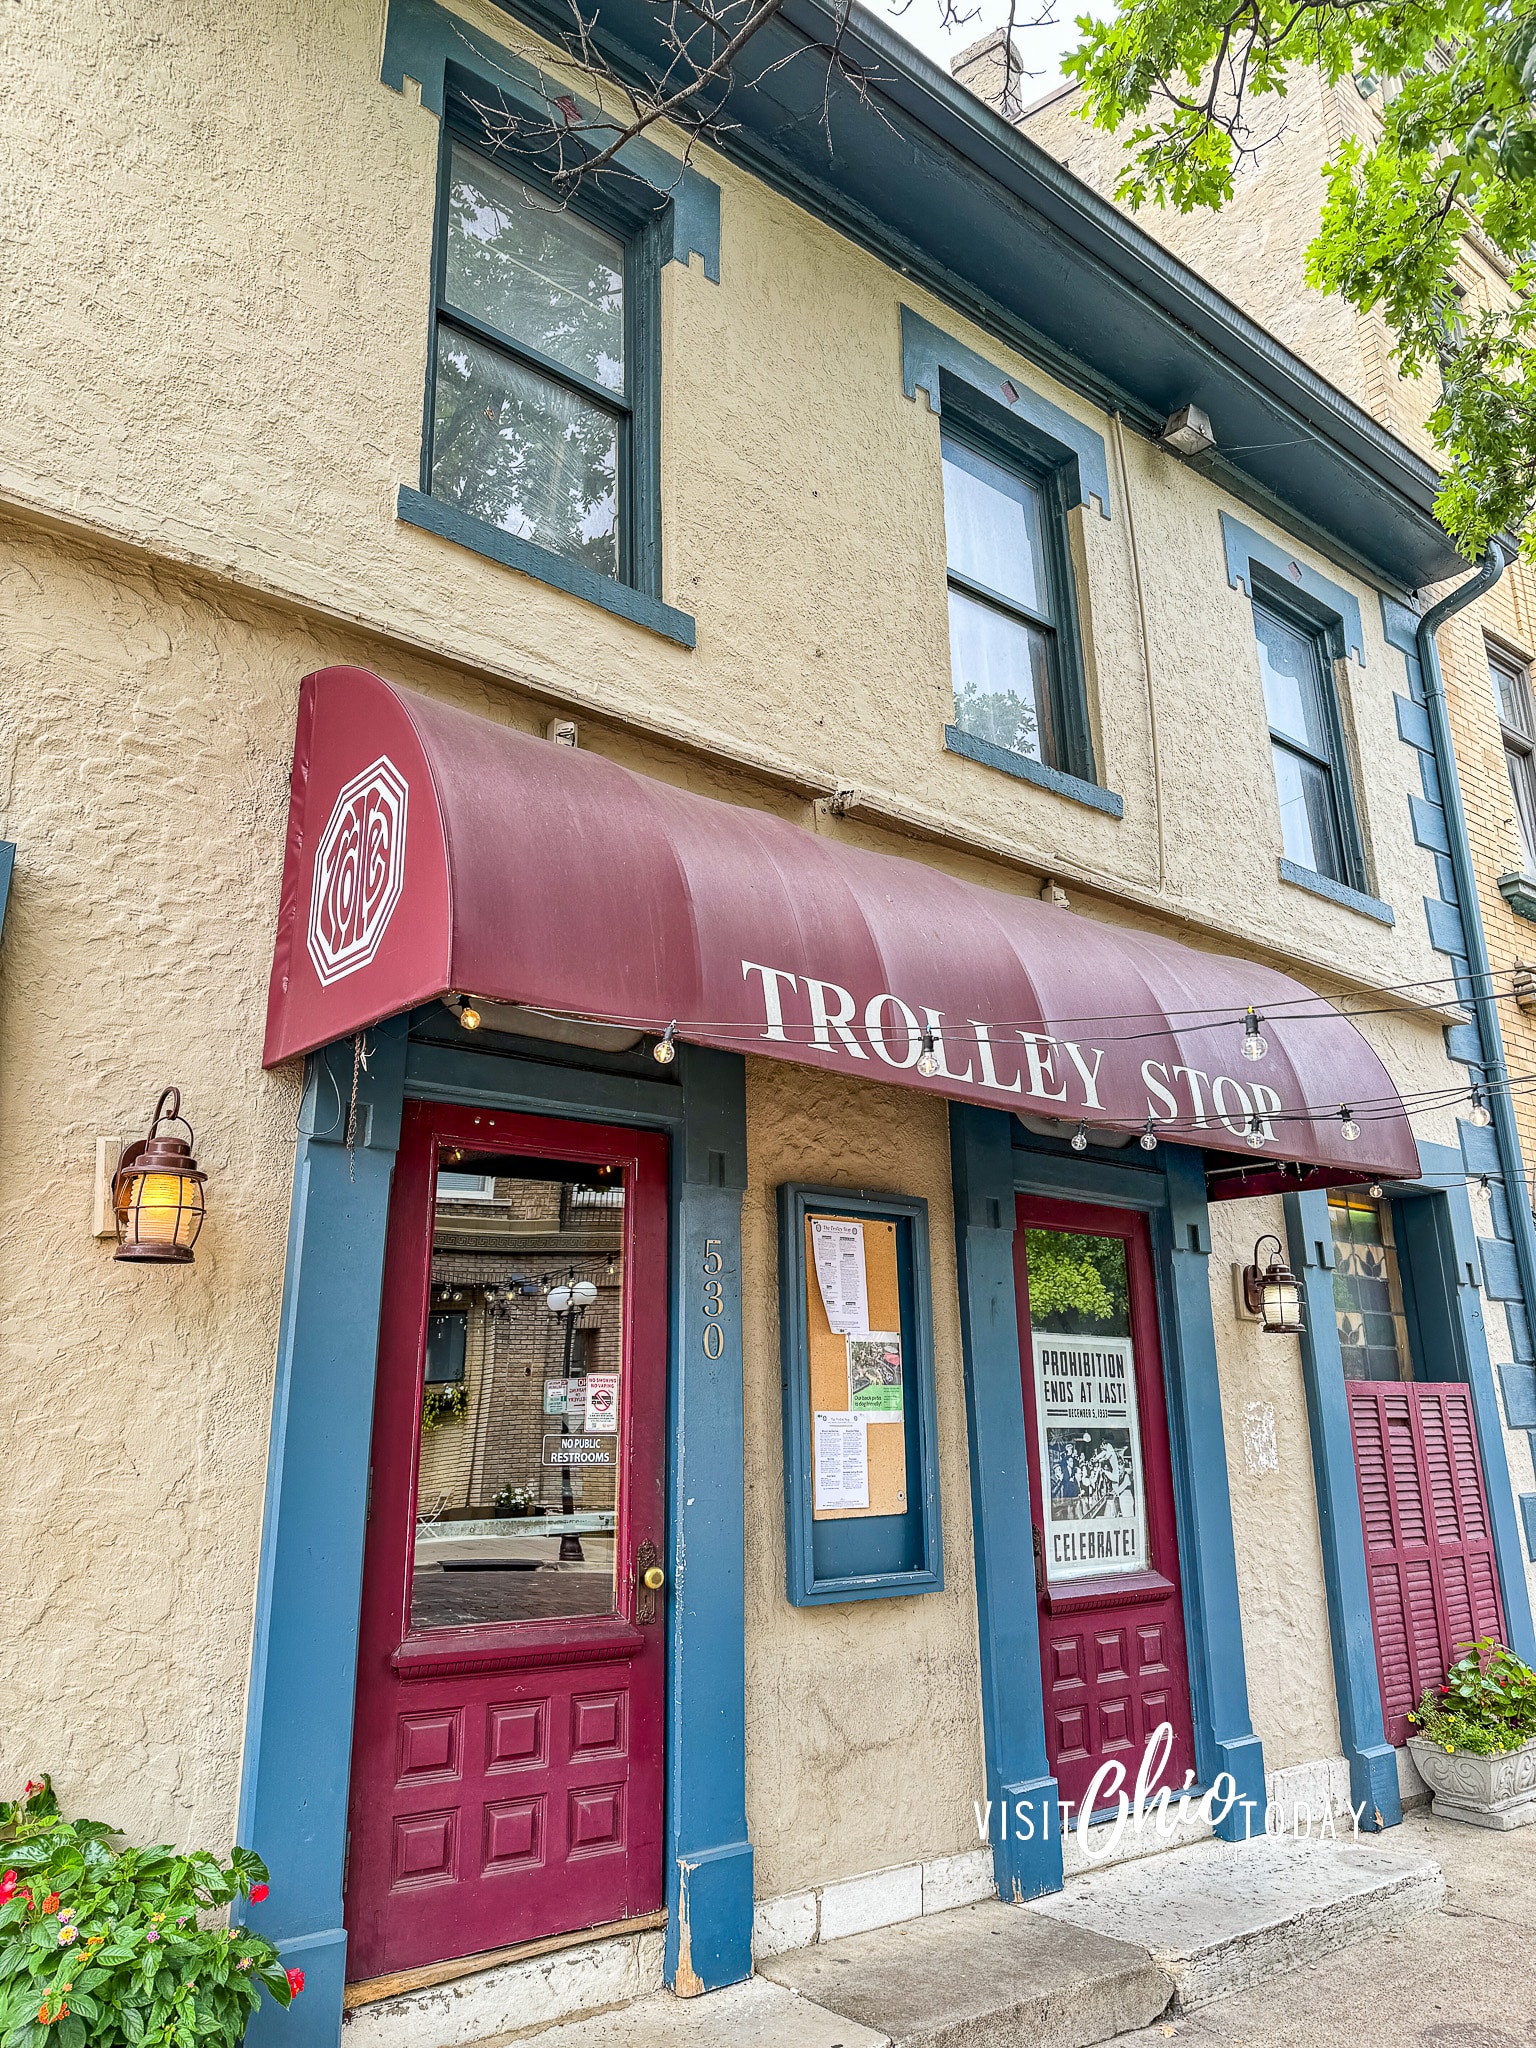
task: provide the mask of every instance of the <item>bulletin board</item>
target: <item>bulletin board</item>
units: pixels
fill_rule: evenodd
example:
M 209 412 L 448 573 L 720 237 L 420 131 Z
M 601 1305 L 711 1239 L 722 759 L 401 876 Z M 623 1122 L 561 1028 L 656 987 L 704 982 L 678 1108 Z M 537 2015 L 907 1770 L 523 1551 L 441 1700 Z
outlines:
M 926 1204 L 920 1199 L 787 1184 L 780 1188 L 780 1276 L 786 1508 L 786 1581 L 789 1599 L 797 1606 L 934 1590 L 942 1586 Z

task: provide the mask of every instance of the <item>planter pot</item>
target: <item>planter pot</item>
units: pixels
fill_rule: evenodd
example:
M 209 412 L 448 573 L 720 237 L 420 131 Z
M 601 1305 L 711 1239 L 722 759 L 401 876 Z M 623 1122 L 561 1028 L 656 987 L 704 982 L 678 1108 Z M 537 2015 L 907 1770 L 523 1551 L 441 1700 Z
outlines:
M 1439 1745 L 1411 1736 L 1408 1745 L 1419 1773 L 1434 1795 L 1433 1814 L 1497 1830 L 1506 1830 L 1536 1822 L 1536 1739 L 1502 1755 L 1482 1756 L 1447 1751 Z

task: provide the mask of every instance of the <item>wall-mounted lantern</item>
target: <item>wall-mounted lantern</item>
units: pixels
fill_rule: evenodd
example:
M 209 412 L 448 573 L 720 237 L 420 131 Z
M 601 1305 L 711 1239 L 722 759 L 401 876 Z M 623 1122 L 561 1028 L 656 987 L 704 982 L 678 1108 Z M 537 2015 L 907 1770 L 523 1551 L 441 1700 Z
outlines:
M 1255 1243 L 1253 1263 L 1244 1268 L 1242 1279 L 1244 1303 L 1249 1313 L 1260 1318 L 1265 1333 L 1296 1333 L 1302 1330 L 1301 1292 L 1298 1280 L 1284 1262 L 1279 1238 L 1269 1234 Z M 1263 1256 L 1265 1246 L 1273 1246 L 1273 1253 L 1266 1265 Z
M 189 1123 L 180 1114 L 180 1091 L 173 1087 L 162 1091 L 146 1138 L 129 1144 L 122 1153 L 113 1182 L 113 1203 L 119 1247 L 114 1258 L 125 1261 L 186 1264 L 194 1262 L 194 1247 L 204 1219 L 203 1175 L 190 1149 L 196 1137 Z M 181 1123 L 187 1137 L 161 1131 L 161 1125 Z

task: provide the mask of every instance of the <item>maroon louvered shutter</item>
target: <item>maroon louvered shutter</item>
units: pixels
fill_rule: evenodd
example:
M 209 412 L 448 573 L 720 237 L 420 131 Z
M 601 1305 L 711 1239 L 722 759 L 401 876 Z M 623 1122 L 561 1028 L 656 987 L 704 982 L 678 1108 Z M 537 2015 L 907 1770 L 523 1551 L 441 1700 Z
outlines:
M 1481 1635 L 1503 1639 L 1503 1621 L 1487 1505 L 1478 1456 L 1468 1387 L 1454 1382 L 1382 1382 L 1350 1380 L 1348 1390 L 1386 1739 L 1399 1746 L 1407 1737 L 1406 1713 L 1470 1641 Z

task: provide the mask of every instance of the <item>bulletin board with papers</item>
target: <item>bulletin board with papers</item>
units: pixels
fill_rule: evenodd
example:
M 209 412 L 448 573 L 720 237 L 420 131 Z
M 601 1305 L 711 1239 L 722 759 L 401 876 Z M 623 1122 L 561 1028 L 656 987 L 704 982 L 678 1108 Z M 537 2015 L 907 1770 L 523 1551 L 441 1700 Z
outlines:
M 781 1282 L 789 1598 L 799 1604 L 926 1590 L 941 1584 L 926 1205 L 916 1198 L 878 1197 L 789 1185 L 781 1189 Z

